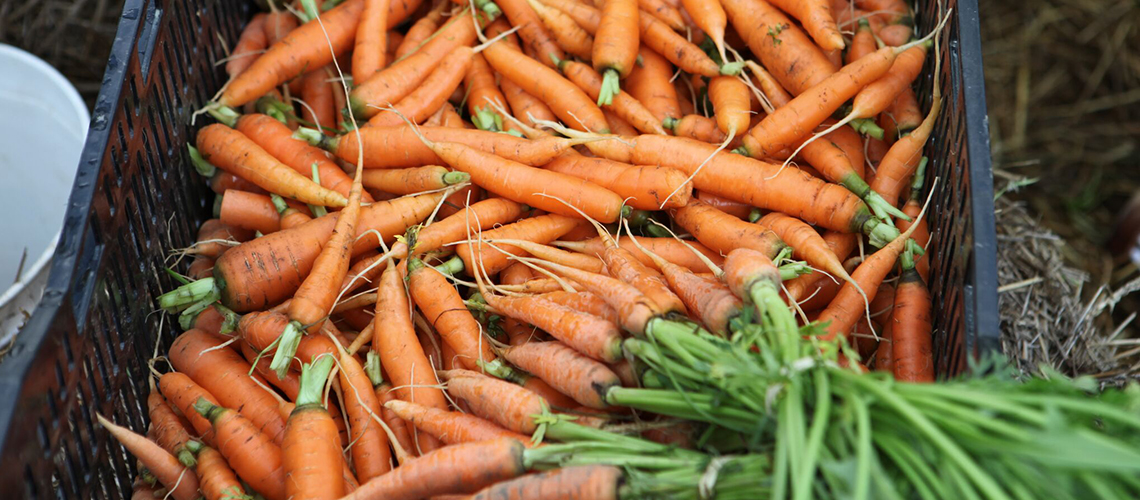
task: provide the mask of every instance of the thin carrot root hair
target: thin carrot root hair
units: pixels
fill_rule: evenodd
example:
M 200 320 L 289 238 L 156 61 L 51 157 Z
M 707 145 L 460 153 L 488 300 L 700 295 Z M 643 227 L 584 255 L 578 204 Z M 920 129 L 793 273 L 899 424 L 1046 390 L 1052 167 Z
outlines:
M 719 279 L 723 281 L 724 273 L 723 269 L 708 258 L 708 256 L 699 251 L 686 241 L 680 238 L 672 229 L 658 221 L 650 219 L 650 222 L 663 229 L 670 234 L 672 238 L 680 243 L 696 255 L 697 258 L 708 267 L 711 272 Z M 639 244 L 637 248 L 642 248 Z M 632 233 L 630 235 L 632 240 Z M 628 233 L 628 225 L 627 230 Z
M 664 199 L 659 208 L 663 209 L 670 199 L 684 188 L 685 185 L 690 184 L 700 171 L 718 154 L 722 151 L 732 142 L 735 137 L 736 132 L 735 127 L 729 131 L 727 136 L 723 142 L 704 160 L 697 167 L 686 179 L 686 180 Z

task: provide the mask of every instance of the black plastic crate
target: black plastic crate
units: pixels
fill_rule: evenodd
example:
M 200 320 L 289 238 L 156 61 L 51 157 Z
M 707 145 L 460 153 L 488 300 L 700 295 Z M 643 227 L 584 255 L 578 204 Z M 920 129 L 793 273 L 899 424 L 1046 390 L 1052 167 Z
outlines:
M 136 430 L 146 429 L 147 359 L 166 350 L 179 331 L 173 320 L 162 321 L 154 297 L 176 285 L 163 271 L 166 251 L 191 244 L 198 225 L 209 216 L 211 194 L 190 165 L 184 145 L 192 138 L 191 113 L 204 105 L 226 80 L 221 67 L 214 63 L 224 57 L 223 38 L 231 45 L 251 13 L 252 3 L 234 0 L 127 0 L 71 195 L 63 233 L 43 299 L 0 368 L 0 496 L 6 498 L 130 498 L 135 462 L 96 425 L 96 411 Z M 941 178 L 930 221 L 933 234 L 932 291 L 938 299 L 934 315 L 937 368 L 944 375 L 961 372 L 970 356 L 999 349 L 993 195 L 976 0 L 952 0 L 942 3 L 956 11 L 942 39 L 946 54 L 942 62 L 944 109 L 928 151 L 931 173 Z M 921 30 L 931 27 L 934 0 L 918 1 Z M 922 95 L 929 104 L 932 64 L 928 62 Z

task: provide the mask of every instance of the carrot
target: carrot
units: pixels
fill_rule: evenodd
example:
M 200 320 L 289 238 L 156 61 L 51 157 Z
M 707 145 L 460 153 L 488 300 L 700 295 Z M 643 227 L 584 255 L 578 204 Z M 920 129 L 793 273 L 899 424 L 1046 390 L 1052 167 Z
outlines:
M 507 43 L 500 40 L 485 47 L 483 53 L 486 60 L 497 72 L 517 85 L 523 90 L 544 102 L 559 119 L 576 129 L 587 131 L 605 132 L 608 128 L 601 110 L 585 92 L 557 72 L 520 52 L 511 48 Z
M 854 4 L 859 8 L 869 12 L 873 12 L 875 17 L 887 23 L 897 23 L 902 21 L 910 15 L 910 10 L 904 1 L 900 0 L 855 0 Z
M 463 81 L 466 92 L 466 103 L 469 114 L 479 129 L 484 130 L 497 131 L 504 130 L 503 120 L 494 106 L 502 108 L 504 112 L 509 112 L 506 99 L 496 82 L 495 74 L 481 54 L 473 54 L 470 64 Z
M 494 422 L 509 430 L 528 435 L 533 433 L 537 427 L 534 417 L 548 411 L 549 404 L 540 396 L 517 385 L 475 372 L 463 370 L 440 371 L 438 375 L 446 381 L 448 393 L 465 401 L 476 415 Z
M 912 40 L 914 32 L 912 27 L 906 24 L 894 24 L 892 25 L 885 25 L 878 29 L 876 33 L 885 45 L 898 47 L 904 45 Z
M 325 130 L 326 135 L 337 128 L 337 111 L 332 87 L 329 83 L 332 74 L 325 67 L 311 71 L 302 77 L 301 99 L 305 102 L 302 106 L 302 119 L 314 124 L 320 129 Z M 242 131 L 251 137 L 255 135 Z M 285 127 L 286 124 L 277 123 Z
M 287 496 L 285 483 L 287 478 L 283 465 L 283 454 L 281 448 L 263 433 L 258 430 L 256 425 L 234 410 L 215 405 L 203 398 L 194 403 L 194 409 L 201 415 L 210 421 L 217 436 L 218 450 L 242 480 L 270 500 L 285 500 Z
M 375 387 L 376 398 L 381 405 L 381 417 L 392 432 L 396 439 L 396 443 L 410 456 L 416 456 L 416 448 L 406 421 L 386 405 L 393 401 L 400 401 L 395 396 L 390 385 L 385 383 Z M 433 407 L 432 410 L 441 411 Z
M 558 341 L 551 342 L 530 342 L 501 349 L 500 354 L 514 365 L 528 371 L 560 392 L 569 396 L 578 403 L 593 408 L 603 409 L 607 407 L 605 395 L 609 388 L 621 385 L 620 380 L 607 366 L 586 356 Z
M 663 123 L 666 128 L 672 131 L 675 136 L 680 137 L 688 138 L 710 143 L 717 144 L 724 142 L 727 137 L 725 133 L 720 130 L 717 120 L 700 115 L 694 114 L 689 114 L 677 119 L 667 118 Z
M 524 239 L 541 243 L 547 243 L 556 239 L 583 222 L 579 220 L 557 214 L 548 214 L 526 219 L 497 228 L 482 232 L 482 239 Z M 461 244 L 455 250 L 462 259 L 469 273 L 474 275 L 477 268 L 491 275 L 507 267 L 510 263 L 506 254 L 525 255 L 519 248 L 509 245 L 492 245 L 484 244 L 476 248 L 466 244 Z
M 920 201 L 922 197 L 927 161 L 925 156 L 917 167 L 912 184 L 909 198 L 902 211 L 918 222 L 898 220 L 898 228 L 903 231 L 908 230 L 911 224 L 917 224 L 918 226 L 912 236 L 915 242 L 922 248 L 927 248 L 931 239 L 931 235 L 926 220 L 916 220 L 921 210 Z M 915 259 L 915 268 L 924 282 L 929 280 L 930 264 L 930 253 L 924 253 L 919 257 Z
M 394 61 L 402 59 L 419 49 L 422 45 L 426 43 L 429 37 L 436 32 L 439 27 L 439 23 L 443 18 L 443 12 L 444 8 L 447 4 L 443 2 L 439 2 L 434 5 L 430 11 L 418 19 L 412 25 L 406 33 L 403 40 L 396 48 Z
M 577 209 L 594 219 L 606 222 L 613 222 L 626 211 L 621 198 L 613 192 L 584 180 L 556 172 L 539 169 L 483 152 L 457 143 L 423 141 L 452 168 L 470 174 L 472 182 L 491 192 L 515 201 L 555 213 L 567 215 L 577 215 Z
M 769 0 L 769 2 L 798 20 L 802 23 L 804 30 L 808 32 L 817 45 L 824 51 L 840 50 L 844 48 L 844 42 L 831 11 L 831 0 Z
M 539 296 L 546 300 L 605 319 L 615 324 L 620 321 L 616 311 L 595 294 L 588 292 L 577 292 L 558 291 L 542 294 Z
M 224 224 L 244 229 L 257 231 L 266 234 L 280 230 L 280 215 L 269 196 L 230 189 L 223 196 L 218 219 Z
M 580 465 L 565 467 L 542 473 L 529 475 L 489 486 L 468 498 L 472 500 L 499 500 L 537 498 L 552 500 L 617 500 L 625 495 L 620 491 L 625 479 L 625 475 L 620 468 L 609 465 Z
M 635 137 L 641 133 L 631 124 L 609 109 L 602 109 L 610 134 L 620 137 Z
M 668 261 L 681 266 L 686 267 L 695 272 L 707 272 L 708 268 L 704 261 L 694 254 L 694 250 L 702 254 L 716 265 L 720 265 L 723 261 L 722 257 L 716 252 L 699 243 L 692 241 L 681 242 L 673 238 L 648 238 L 640 237 L 637 242 L 642 246 Z M 577 242 L 557 241 L 555 245 L 576 251 L 593 255 L 600 255 L 604 250 L 604 243 L 600 237 Z M 623 236 L 618 241 L 619 245 L 644 264 L 652 265 L 654 261 L 636 245 L 634 245 L 628 236 Z
M 316 163 L 321 186 L 336 192 L 347 198 L 351 189 L 352 178 L 321 150 L 293 137 L 290 129 L 276 120 L 261 114 L 247 114 L 236 121 L 236 128 L 264 150 L 306 178 L 312 178 L 313 167 Z M 362 193 L 362 200 L 369 203 L 373 201 L 370 195 Z
M 285 495 L 290 498 L 337 499 L 344 495 L 344 482 L 334 479 L 341 475 L 344 464 L 337 436 L 337 428 L 322 402 L 322 398 L 325 381 L 333 364 L 332 357 L 323 357 L 317 362 L 303 367 L 301 374 L 301 392 L 289 417 L 282 449 L 282 464 L 285 474 Z M 353 450 L 361 446 L 361 442 L 355 442 Z
M 186 276 L 194 280 L 210 277 L 212 274 L 215 261 L 216 259 L 204 256 L 196 256 L 187 269 Z
M 725 36 L 727 25 L 727 17 L 724 9 L 719 1 L 682 0 L 681 3 L 686 11 L 691 17 L 694 24 L 712 40 L 722 61 L 728 60 L 725 50 Z
M 748 302 L 755 308 L 758 318 L 764 318 L 764 326 L 773 327 L 785 334 L 794 334 L 799 331 L 796 322 L 790 311 L 779 295 L 781 280 L 780 271 L 766 255 L 749 248 L 740 248 L 730 252 L 725 261 L 724 274 L 724 281 L 735 294 Z
M 390 473 L 365 483 L 358 489 L 342 500 L 410 500 L 454 493 L 471 493 L 489 485 L 524 474 L 527 470 L 523 460 L 524 446 L 515 439 L 502 438 L 494 440 L 467 443 L 450 446 L 430 452 L 395 469 Z
M 619 79 L 626 77 L 634 67 L 639 46 L 639 23 L 640 13 L 637 0 L 606 0 L 601 7 L 601 15 L 592 50 L 592 61 L 594 69 L 602 75 L 603 81 L 596 100 L 599 106 L 611 104 L 613 96 L 619 92 Z
M 851 330 L 864 310 L 864 300 L 873 301 L 883 280 L 893 267 L 917 226 L 912 226 L 877 252 L 868 256 L 851 275 L 854 280 L 844 284 L 838 294 L 821 314 L 818 320 L 819 324 L 828 324 L 825 335 L 821 336 L 821 340 L 828 341 L 834 340 L 837 335 L 842 335 Z M 865 298 L 859 293 L 860 289 L 866 294 Z
M 101 415 L 96 413 L 97 421 L 151 472 L 168 491 L 170 496 L 178 500 L 192 500 L 197 498 L 198 480 L 196 474 L 185 466 L 176 458 L 157 444 L 144 437 L 112 423 Z
M 870 25 L 866 19 L 860 18 L 854 35 L 846 57 L 846 63 L 849 64 L 877 50 L 875 35 Z
M 382 365 L 395 387 L 396 395 L 399 399 L 441 409 L 447 409 L 447 403 L 440 389 L 436 388 L 431 365 L 416 337 L 409 314 L 409 302 L 404 290 L 402 271 L 396 266 L 388 266 L 381 278 L 374 325 L 373 349 L 380 355 Z M 425 452 L 435 449 L 437 441 L 428 434 L 416 435 L 419 450 Z
M 153 379 L 150 379 L 151 391 L 147 398 L 148 413 L 155 436 L 155 441 L 164 449 L 175 456 L 181 463 L 188 467 L 194 467 L 196 462 L 192 453 L 186 447 L 187 442 L 190 441 L 190 435 L 179 420 L 160 392 L 155 388 Z
M 677 295 L 694 317 L 698 318 L 711 332 L 723 336 L 729 336 L 728 323 L 742 312 L 742 304 L 732 291 L 718 280 L 704 278 L 681 266 L 671 263 L 644 248 L 640 250 L 654 260 L 654 264 L 662 273 L 671 290 Z M 634 244 L 639 244 L 638 239 L 631 237 Z
M 476 369 L 479 361 L 492 362 L 495 358 L 489 344 L 482 337 L 482 328 L 467 309 L 457 291 L 439 271 L 423 263 L 420 259 L 414 257 L 408 260 L 408 289 L 412 299 L 428 321 L 448 345 L 455 349 L 461 363 L 469 369 Z
M 529 93 L 517 84 L 505 78 L 500 81 L 500 87 L 514 116 L 533 126 L 535 120 L 557 120 L 552 110 L 541 100 Z
M 193 410 L 193 404 L 198 398 L 203 398 L 217 405 L 216 398 L 196 383 L 188 376 L 182 373 L 172 372 L 161 376 L 158 383 L 159 389 L 169 402 L 181 412 L 190 423 L 199 437 L 208 444 L 213 444 L 215 440 L 213 430 L 208 420 L 204 419 Z
M 559 274 L 571 279 L 602 298 L 617 311 L 623 328 L 636 334 L 642 334 L 650 320 L 663 313 L 661 306 L 647 298 L 639 289 L 625 282 L 604 275 L 589 273 L 575 269 L 546 262 L 539 262 L 542 266 L 555 271 Z M 602 348 L 600 352 L 597 348 L 589 351 L 577 348 L 576 342 L 567 341 L 572 337 L 565 335 L 555 337 L 586 355 L 607 362 L 613 362 L 620 358 L 620 337 L 611 337 L 607 330 L 612 324 L 603 321 L 605 327 L 599 330 L 604 334 L 590 332 L 591 338 L 602 339 L 592 343 Z M 538 327 L 544 326 L 530 321 Z
M 645 107 L 659 122 L 663 122 L 668 118 L 677 118 L 681 117 L 676 89 L 671 82 L 673 70 L 671 63 L 659 54 L 643 44 L 638 51 L 641 64 L 636 66 L 625 81 L 625 90 Z
M 642 12 L 651 15 L 668 26 L 672 29 L 678 31 L 684 31 L 686 27 L 686 22 L 677 7 L 664 0 L 638 0 L 639 7 Z
M 416 133 L 420 133 L 430 141 L 458 143 L 517 162 L 529 165 L 542 165 L 569 150 L 577 142 L 563 138 L 548 137 L 536 140 L 528 140 L 511 135 L 479 130 L 472 130 L 443 127 L 412 127 L 404 125 L 395 127 L 367 127 L 341 137 L 327 140 L 305 128 L 298 134 L 326 148 L 345 161 L 356 162 L 359 154 L 358 144 L 364 144 L 363 162 L 364 168 L 406 168 L 440 164 L 443 160 L 433 150 L 419 139 Z
M 616 193 L 624 199 L 626 204 L 635 209 L 652 211 L 664 208 L 674 208 L 686 204 L 691 196 L 691 184 L 687 183 L 685 174 L 675 169 L 655 166 L 636 166 L 601 158 L 591 158 L 576 154 L 565 154 L 543 166 L 544 169 L 562 173 L 589 181 Z M 673 192 L 678 193 L 666 202 L 666 198 Z
M 604 319 L 534 296 L 500 296 L 487 293 L 482 294 L 488 304 L 503 315 L 534 325 L 582 353 L 596 359 L 611 362 L 621 358 L 621 335 L 616 325 Z
M 664 135 L 666 133 L 660 122 L 639 102 L 628 94 L 619 90 L 614 90 L 608 100 L 603 103 L 601 97 L 603 85 L 603 77 L 596 72 L 589 66 L 585 64 L 567 60 L 559 60 L 557 65 L 570 81 L 587 92 L 590 97 L 598 100 L 601 105 L 610 110 L 639 130 L 644 133 Z
M 526 0 L 498 0 L 497 3 L 503 11 L 511 25 L 519 28 L 517 32 L 518 36 L 526 47 L 534 52 L 534 57 L 549 67 L 555 67 L 552 58 L 565 59 L 565 54 L 553 37 L 544 26 L 539 16 Z
M 747 223 L 720 211 L 698 200 L 691 200 L 687 206 L 669 211 L 675 222 L 687 231 L 702 244 L 714 251 L 726 255 L 736 248 L 748 248 L 758 251 L 773 259 L 787 246 L 773 231 L 761 226 Z
M 482 418 L 460 412 L 451 412 L 394 399 L 385 404 L 385 408 L 393 412 L 400 418 L 409 422 L 418 429 L 431 435 L 448 445 L 484 441 L 500 438 L 514 439 L 526 445 L 530 443 L 529 437 L 509 430 Z
M 449 186 L 465 182 L 470 178 L 467 174 L 460 172 L 451 172 L 447 168 L 436 165 L 403 169 L 366 170 L 363 174 L 363 183 L 365 187 L 371 188 L 398 195 L 405 195 L 443 189 Z
M 343 393 L 343 401 L 351 432 L 351 452 L 357 477 L 364 482 L 391 471 L 391 458 L 388 439 L 381 426 L 373 417 L 380 417 L 380 403 L 374 392 L 370 379 L 355 357 L 341 351 L 339 355 L 339 379 Z
M 601 256 L 606 265 L 608 273 L 615 278 L 630 284 L 638 290 L 651 302 L 656 306 L 658 315 L 672 312 L 688 314 L 683 301 L 670 289 L 668 283 L 656 272 L 637 259 L 627 250 L 621 247 L 607 234 L 603 234 L 605 249 Z
M 364 0 L 348 0 L 320 16 L 320 23 L 312 22 L 301 26 L 285 35 L 280 41 L 273 43 L 265 53 L 251 64 L 249 68 L 231 81 L 217 101 L 222 106 L 237 107 L 252 101 L 263 95 L 273 88 L 302 74 L 306 68 L 320 68 L 331 62 L 334 57 L 348 50 L 352 45 L 356 30 L 357 19 L 364 7 Z
M 708 85 L 708 95 L 713 105 L 717 125 L 721 132 L 730 136 L 734 136 L 748 129 L 750 122 L 750 93 L 748 88 L 738 77 L 728 76 L 718 76 L 711 79 Z
M 365 0 L 360 16 L 352 59 L 352 74 L 354 82 L 363 82 L 382 69 L 386 64 L 388 22 L 387 18 L 389 11 L 388 0 Z
M 818 47 L 786 16 L 764 0 L 720 0 L 731 23 L 744 38 L 749 48 L 782 85 L 794 95 L 798 95 L 813 87 L 834 73 L 837 69 Z
M 343 207 L 346 202 L 345 197 L 313 182 L 279 161 L 243 134 L 222 124 L 211 124 L 198 131 L 197 144 L 202 159 L 208 161 L 222 169 L 247 179 L 268 191 L 314 205 L 337 207 Z
M 729 63 L 719 66 L 696 45 L 692 43 L 652 16 L 643 14 L 639 19 L 640 42 L 659 53 L 679 68 L 691 74 L 698 75 L 711 78 L 721 74 L 729 75 L 738 73 L 740 69 L 740 63 Z
M 355 116 L 369 118 L 380 112 L 383 107 L 397 103 L 417 88 L 454 48 L 471 45 L 477 37 L 469 10 L 458 15 L 454 16 L 421 47 L 410 55 L 393 63 L 357 86 L 351 93 L 349 103 Z
M 747 220 L 754 215 L 754 209 L 746 204 L 724 198 L 714 194 L 706 192 L 697 192 L 695 196 L 700 201 L 728 214 L 743 220 Z
M 252 239 L 252 234 L 247 230 L 225 224 L 217 219 L 209 219 L 199 229 L 196 243 L 184 251 L 183 253 L 212 258 L 217 258 L 238 243 Z
M 942 105 L 940 92 L 936 84 L 931 108 L 921 125 L 910 133 L 893 144 L 879 163 L 875 176 L 871 183 L 871 189 L 880 194 L 885 201 L 893 205 L 897 203 L 902 190 L 907 185 L 907 181 L 914 173 L 922 157 L 922 149 L 932 133 Z
M 796 256 L 806 261 L 811 265 L 846 281 L 851 279 L 839 258 L 832 252 L 827 243 L 815 229 L 798 219 L 776 212 L 772 212 L 757 221 L 757 224 L 770 229 L 794 250 Z
M 838 292 L 839 285 L 829 278 L 816 273 L 812 273 L 797 277 L 785 283 L 786 293 L 790 300 L 801 300 L 813 294 L 808 291 L 822 283 L 835 283 L 835 292 Z M 822 237 L 830 251 L 840 260 L 846 259 L 855 248 L 858 240 L 856 235 L 831 231 L 826 231 Z M 830 297 L 822 293 L 815 296 L 822 300 L 826 298 L 825 303 L 830 302 Z
M 254 184 L 231 173 L 220 170 L 218 170 L 208 181 L 212 191 L 218 194 L 222 194 L 227 190 L 232 189 L 255 193 L 256 194 L 266 194 L 266 191 Z
M 269 44 L 264 28 L 266 23 L 267 13 L 257 13 L 250 21 L 243 30 L 226 63 L 226 72 L 232 78 L 237 76 L 250 66 L 261 54 Z
M 593 42 L 593 37 L 582 28 L 570 17 L 560 10 L 545 5 L 536 0 L 528 0 L 528 3 L 556 42 L 564 51 L 581 59 L 590 59 Z
M 447 54 L 441 63 L 412 92 L 395 104 L 394 109 L 385 109 L 374 115 L 368 122 L 369 127 L 397 126 L 403 123 L 405 119 L 415 123 L 421 122 L 442 106 L 462 81 L 470 66 L 473 53 L 471 47 L 459 46 Z
M 281 10 L 269 13 L 264 26 L 265 35 L 270 46 L 276 44 L 301 24 L 299 20 L 296 16 L 289 12 Z
M 934 381 L 934 364 L 932 354 L 931 296 L 926 284 L 916 269 L 913 249 L 907 248 L 901 259 L 901 272 L 895 297 L 894 311 L 890 320 L 893 324 L 892 331 L 892 368 L 895 378 L 900 381 L 929 383 Z
M 199 488 L 206 500 L 224 500 L 244 498 L 246 494 L 236 475 L 224 458 L 216 449 L 191 440 L 188 447 L 195 452 L 197 459 L 195 470 L 199 480 Z

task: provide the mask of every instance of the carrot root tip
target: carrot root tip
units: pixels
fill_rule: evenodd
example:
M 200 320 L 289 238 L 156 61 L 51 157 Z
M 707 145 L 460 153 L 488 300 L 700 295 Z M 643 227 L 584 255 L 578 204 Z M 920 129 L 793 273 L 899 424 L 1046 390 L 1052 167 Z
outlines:
M 607 69 L 604 73 L 602 85 L 599 94 L 597 102 L 598 106 L 608 106 L 612 104 L 614 96 L 621 92 L 620 87 L 620 75 L 615 69 Z
M 279 380 L 284 380 L 300 342 L 304 327 L 295 321 L 291 321 L 285 328 L 278 340 L 277 348 L 269 368 L 277 375 Z
M 194 305 L 207 301 L 214 302 L 220 297 L 214 278 L 204 278 L 181 286 L 170 292 L 158 296 L 158 303 L 161 308 L 169 312 L 182 312 Z

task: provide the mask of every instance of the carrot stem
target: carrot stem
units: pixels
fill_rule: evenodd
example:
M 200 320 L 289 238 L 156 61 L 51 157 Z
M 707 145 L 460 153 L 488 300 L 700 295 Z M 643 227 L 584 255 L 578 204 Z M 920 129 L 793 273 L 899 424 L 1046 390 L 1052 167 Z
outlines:
M 208 178 L 213 177 L 217 171 L 217 167 L 211 164 L 203 158 L 197 148 L 189 144 L 187 145 L 192 164 L 197 172 L 201 175 Z
M 305 327 L 296 321 L 290 321 L 286 326 L 278 340 L 277 344 L 277 348 L 269 368 L 276 374 L 279 379 L 284 380 L 291 364 L 294 356 L 302 338 Z
M 295 403 L 297 409 L 309 406 L 323 406 L 323 397 L 326 380 L 335 362 L 332 355 L 321 355 L 312 363 L 302 365 L 299 387 L 300 387 Z
M 455 256 L 450 259 L 440 264 L 432 267 L 442 274 L 446 275 L 453 276 L 463 271 L 465 267 L 463 260 L 459 256 Z
M 172 313 L 181 312 L 197 303 L 207 301 L 214 302 L 220 298 L 220 292 L 215 285 L 215 278 L 204 278 L 181 286 L 172 291 L 158 296 L 159 307 Z

